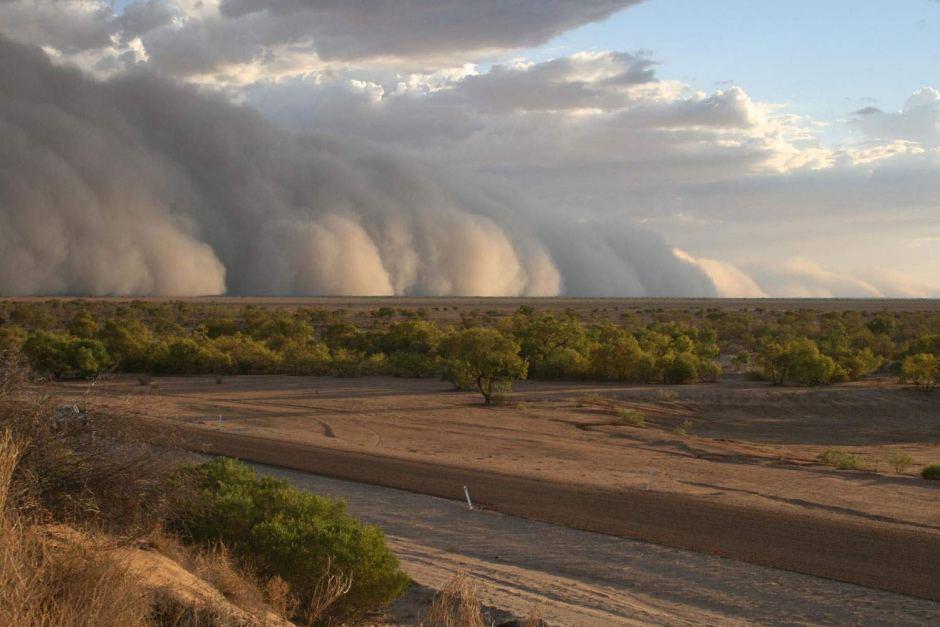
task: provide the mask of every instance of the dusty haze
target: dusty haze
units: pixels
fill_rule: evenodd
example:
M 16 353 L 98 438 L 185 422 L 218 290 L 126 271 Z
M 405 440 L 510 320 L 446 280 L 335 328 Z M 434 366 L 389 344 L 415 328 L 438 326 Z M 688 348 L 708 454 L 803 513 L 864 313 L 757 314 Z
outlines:
M 0 291 L 4 295 L 74 294 L 97 295 L 203 295 L 224 294 L 315 295 L 650 295 L 714 296 L 715 286 L 695 264 L 679 258 L 660 238 L 619 221 L 589 222 L 543 217 L 550 212 L 525 205 L 512 190 L 482 185 L 414 161 L 384 153 L 361 141 L 344 141 L 338 137 L 290 135 L 268 124 L 254 111 L 144 72 L 100 83 L 73 69 L 53 65 L 42 51 L 3 40 L 0 44 L 0 131 L 5 140 L 0 149 Z

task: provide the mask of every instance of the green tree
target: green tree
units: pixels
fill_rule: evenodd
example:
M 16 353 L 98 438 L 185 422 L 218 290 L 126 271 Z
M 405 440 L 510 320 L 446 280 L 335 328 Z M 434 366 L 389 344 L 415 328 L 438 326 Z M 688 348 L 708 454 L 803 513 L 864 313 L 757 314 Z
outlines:
M 37 372 L 59 378 L 67 375 L 83 377 L 97 374 L 109 366 L 111 361 L 107 351 L 103 344 L 97 340 L 74 338 L 67 335 L 45 331 L 39 331 L 30 335 L 23 345 L 22 351 L 33 369 Z
M 440 368 L 437 352 L 444 332 L 434 323 L 423 320 L 411 320 L 392 325 L 383 333 L 378 334 L 374 341 L 374 349 L 386 355 L 386 366 L 389 372 L 397 376 L 432 376 L 438 372 Z
M 151 368 L 151 361 L 155 348 L 155 341 L 151 330 L 138 320 L 123 320 L 119 319 L 106 321 L 98 333 L 98 339 L 103 342 L 107 350 L 123 372 L 144 372 Z
M 642 380 L 641 367 L 643 352 L 636 338 L 622 329 L 610 325 L 601 329 L 596 346 L 592 351 L 591 362 L 594 376 L 601 379 L 623 382 L 634 382 Z
M 827 355 L 821 353 L 816 343 L 808 337 L 765 342 L 758 353 L 758 360 L 764 376 L 778 386 L 786 381 L 791 381 L 804 385 L 821 385 L 847 379 L 847 372 L 833 359 Z
M 927 391 L 932 390 L 940 381 L 940 361 L 933 353 L 919 353 L 907 356 L 902 362 L 901 371 L 901 377 L 902 381 L 916 385 Z
M 487 405 L 492 402 L 494 393 L 510 390 L 513 382 L 526 377 L 528 368 L 526 360 L 521 357 L 519 344 L 511 338 L 492 328 L 480 327 L 472 327 L 455 333 L 444 340 L 443 352 L 451 363 L 450 375 L 456 384 L 462 387 L 472 384 L 483 396 Z
M 205 337 L 199 338 L 171 338 L 153 357 L 153 371 L 164 374 L 212 374 L 231 372 L 233 367 L 231 357 L 215 348 Z
M 274 371 L 278 362 L 278 355 L 263 343 L 251 337 L 240 333 L 233 335 L 223 335 L 213 340 L 207 340 L 208 344 L 207 350 L 213 354 L 220 354 L 225 356 L 224 362 L 227 366 L 226 371 L 235 374 L 262 374 Z
M 76 314 L 71 320 L 68 325 L 68 332 L 72 335 L 79 338 L 90 339 L 95 337 L 99 330 L 99 325 L 89 311 L 85 310 Z
M 30 335 L 23 344 L 22 351 L 32 369 L 38 373 L 58 378 L 68 371 L 69 367 L 66 348 L 68 340 L 65 335 L 46 331 L 39 331 Z
M 319 341 L 305 341 L 293 339 L 282 345 L 280 355 L 281 367 L 283 371 L 293 374 L 308 375 L 323 375 L 329 373 L 331 366 L 331 357 L 330 352 L 326 345 Z
M 698 378 L 697 358 L 689 352 L 671 354 L 666 360 L 663 375 L 664 382 L 668 384 L 685 384 L 693 382 Z
M 582 378 L 590 372 L 590 342 L 584 326 L 571 314 L 556 315 L 549 312 L 533 315 L 517 312 L 513 317 L 511 325 L 513 334 L 519 342 L 521 355 L 528 362 L 531 373 L 536 377 L 549 379 L 566 378 Z

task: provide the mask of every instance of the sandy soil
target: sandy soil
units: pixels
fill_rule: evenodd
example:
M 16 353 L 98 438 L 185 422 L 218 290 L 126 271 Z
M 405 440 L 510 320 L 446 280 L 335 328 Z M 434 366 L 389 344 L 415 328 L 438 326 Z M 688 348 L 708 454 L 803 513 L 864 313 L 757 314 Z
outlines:
M 352 514 L 385 530 L 390 546 L 412 578 L 423 587 L 439 588 L 458 571 L 466 572 L 480 585 L 483 602 L 524 617 L 535 607 L 543 619 L 553 625 L 710 624 L 924 624 L 940 622 L 940 604 L 672 548 L 575 530 L 486 511 L 469 511 L 458 502 L 396 490 L 322 478 L 303 473 L 256 465 L 259 471 L 286 479 L 304 489 L 345 499 Z M 422 610 L 409 603 L 392 613 L 392 620 L 413 621 Z
M 220 452 L 332 475 L 451 497 L 460 481 L 466 481 L 501 511 L 602 532 L 619 534 L 940 599 L 940 536 L 940 485 L 922 480 L 914 474 L 923 464 L 940 460 L 940 395 L 925 395 L 884 380 L 817 389 L 781 388 L 733 379 L 718 384 L 675 387 L 597 385 L 525 382 L 519 385 L 510 405 L 486 408 L 475 395 L 455 391 L 440 381 L 387 378 L 348 379 L 268 376 L 227 378 L 217 385 L 214 378 L 160 378 L 152 388 L 126 377 L 98 385 L 96 399 L 196 430 L 188 443 L 215 442 Z M 871 471 L 840 471 L 815 462 L 817 454 L 830 447 L 852 452 L 872 466 Z M 916 464 L 898 474 L 885 460 L 894 450 L 910 453 Z M 623 408 L 643 413 L 646 426 L 630 426 L 616 415 Z M 77 394 L 80 386 L 64 383 L 62 390 Z
M 921 480 L 916 474 L 924 464 L 940 461 L 940 395 L 925 395 L 885 380 L 815 389 L 774 387 L 761 383 L 727 380 L 720 383 L 675 387 L 598 385 L 526 382 L 518 385 L 510 406 L 484 407 L 477 395 L 454 391 L 449 384 L 437 381 L 381 377 L 352 379 L 266 376 L 225 378 L 219 385 L 210 377 L 160 378 L 152 389 L 127 376 L 98 386 L 93 394 L 103 402 L 120 403 L 144 413 L 214 430 L 221 412 L 225 431 L 340 449 L 615 489 L 651 486 L 658 491 L 694 494 L 726 502 L 900 524 L 940 532 L 940 485 Z M 840 471 L 817 463 L 817 454 L 832 447 L 850 452 L 872 465 L 872 471 Z M 894 450 L 911 454 L 915 464 L 899 474 L 885 461 Z M 616 409 L 634 409 L 645 415 L 646 427 L 627 426 L 616 414 Z M 61 388 L 75 394 L 82 386 L 66 383 Z

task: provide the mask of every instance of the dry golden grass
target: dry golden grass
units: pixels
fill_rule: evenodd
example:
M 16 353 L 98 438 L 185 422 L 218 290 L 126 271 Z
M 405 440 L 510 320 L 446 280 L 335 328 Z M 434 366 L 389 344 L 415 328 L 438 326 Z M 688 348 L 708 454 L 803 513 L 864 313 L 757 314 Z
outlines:
M 308 627 L 322 623 L 330 607 L 346 595 L 352 587 L 352 581 L 341 573 L 335 572 L 332 566 L 332 560 L 328 560 L 323 574 L 316 584 L 310 596 L 310 600 L 298 624 Z
M 484 613 L 478 585 L 464 573 L 457 573 L 437 594 L 431 606 L 419 622 L 417 627 L 491 627 L 493 623 L 487 622 Z M 522 627 L 541 627 L 545 625 L 537 606 L 533 606 L 528 616 L 514 624 L 518 624 Z
M 419 623 L 420 627 L 489 627 L 483 616 L 478 586 L 464 573 L 458 573 L 451 581 L 440 590 L 432 605 Z
M 141 619 L 149 616 L 149 595 L 135 584 L 120 566 L 82 545 L 59 539 L 53 540 L 39 528 L 18 519 L 7 511 L 6 504 L 12 477 L 21 449 L 7 429 L 0 437 L 0 504 L 4 505 L 0 514 L 0 624 L 42 627 L 66 625 L 83 626 L 121 626 L 145 624 Z
M 0 624 L 21 627 L 145 627 L 204 627 L 268 624 L 268 608 L 258 587 L 234 567 L 223 546 L 196 555 L 154 526 L 159 510 L 143 502 L 154 497 L 161 474 L 148 466 L 150 451 L 129 441 L 103 417 L 96 417 L 97 434 L 89 431 L 89 424 L 56 424 L 49 400 L 14 393 L 24 385 L 20 371 L 0 363 Z M 158 586 L 146 581 L 130 566 L 136 555 L 147 554 L 134 546 L 136 537 L 151 528 L 149 546 L 192 573 L 220 592 L 205 602 L 175 585 Z M 103 530 L 117 530 L 117 536 Z
M 234 565 L 224 544 L 219 543 L 209 549 L 195 555 L 195 567 L 194 574 L 215 587 L 227 599 L 236 606 L 256 615 L 263 615 L 270 610 L 262 592 L 254 581 Z
M 269 606 L 276 615 L 283 617 L 293 616 L 297 609 L 297 597 L 291 593 L 289 584 L 280 577 L 275 576 L 268 580 L 264 586 L 264 595 Z

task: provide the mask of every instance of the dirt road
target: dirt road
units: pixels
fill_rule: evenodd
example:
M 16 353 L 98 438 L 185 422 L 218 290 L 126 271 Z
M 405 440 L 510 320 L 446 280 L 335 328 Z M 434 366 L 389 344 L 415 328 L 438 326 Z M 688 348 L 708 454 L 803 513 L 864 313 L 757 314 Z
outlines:
M 765 510 L 709 500 L 693 495 L 631 489 L 614 490 L 394 458 L 198 428 L 174 427 L 178 444 L 197 451 L 230 456 L 334 478 L 366 483 L 452 499 L 463 499 L 462 486 L 468 486 L 477 505 L 504 513 L 588 531 L 642 540 L 940 601 L 940 534 L 879 522 L 859 522 L 809 514 Z M 171 428 L 163 423 L 160 428 L 164 432 Z
M 693 552 L 509 516 L 490 511 L 470 511 L 460 502 L 359 483 L 348 482 L 257 464 L 256 471 L 283 478 L 302 489 L 344 499 L 352 516 L 382 528 L 389 546 L 413 580 L 424 588 L 439 589 L 458 572 L 466 573 L 479 588 L 482 603 L 521 617 L 529 615 L 533 608 L 550 625 L 602 627 L 632 625 L 761 625 L 773 624 L 880 625 L 919 625 L 940 623 L 940 603 Z M 404 597 L 389 612 L 390 623 L 413 625 L 426 608 L 428 596 L 420 593 Z

